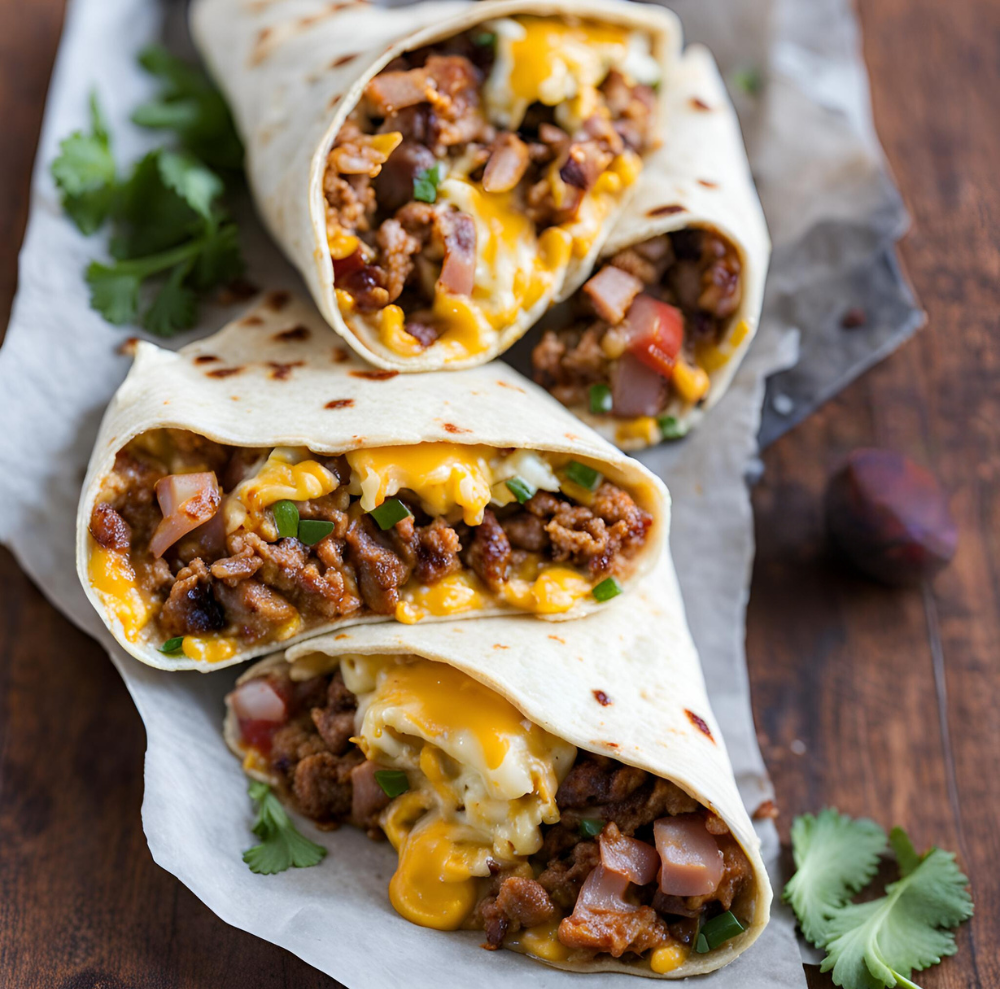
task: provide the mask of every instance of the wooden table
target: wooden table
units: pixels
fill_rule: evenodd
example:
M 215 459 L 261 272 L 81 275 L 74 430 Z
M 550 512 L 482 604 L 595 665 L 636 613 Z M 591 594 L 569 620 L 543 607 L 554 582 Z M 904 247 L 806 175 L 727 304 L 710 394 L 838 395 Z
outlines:
M 919 848 L 934 843 L 955 850 L 973 881 L 977 917 L 959 933 L 959 954 L 919 980 L 926 987 L 1000 986 L 1000 380 L 1000 57 L 1000 4 L 989 0 L 860 0 L 877 127 L 915 222 L 901 253 L 929 317 L 929 326 L 907 345 L 766 451 L 764 479 L 754 492 L 758 549 L 748 621 L 748 650 L 758 733 L 777 791 L 785 840 L 792 815 L 826 805 L 907 827 Z M 150 857 L 141 828 L 143 728 L 122 684 L 103 652 L 48 605 L 4 550 L 0 555 L 0 984 L 11 989 L 121 987 L 333 986 L 334 982 L 283 950 L 225 925 Z M 934 468 L 952 493 L 962 539 L 957 559 L 927 590 L 882 590 L 829 559 L 819 507 L 826 477 L 848 451 L 863 444 L 896 447 Z M 16 255 L 25 223 L 30 170 L 63 14 L 63 0 L 0 0 L 0 318 L 4 326 L 16 282 Z M 832 984 L 811 971 L 813 985 Z

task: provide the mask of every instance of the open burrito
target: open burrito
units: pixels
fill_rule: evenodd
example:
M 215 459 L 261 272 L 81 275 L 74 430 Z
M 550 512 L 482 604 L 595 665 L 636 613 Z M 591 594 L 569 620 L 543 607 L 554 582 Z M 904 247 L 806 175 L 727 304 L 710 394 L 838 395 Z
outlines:
M 387 10 L 373 4 L 298 2 L 256 5 L 238 0 L 199 0 L 193 6 L 192 29 L 198 45 L 228 98 L 247 149 L 248 177 L 264 221 L 305 278 L 322 314 L 359 354 L 381 367 L 412 371 L 480 365 L 510 347 L 562 293 L 572 292 L 586 276 L 658 137 L 662 110 L 659 84 L 680 43 L 674 16 L 659 8 L 611 0 L 495 0 L 489 3 L 425 3 Z
M 738 795 L 720 732 L 708 705 L 697 656 L 687 630 L 672 564 L 665 551 L 655 572 L 616 607 L 559 627 L 557 635 L 527 618 L 354 629 L 302 643 L 247 670 L 227 699 L 226 739 L 250 776 L 270 784 L 291 807 L 324 829 L 348 822 L 390 842 L 398 861 L 387 892 L 394 909 L 408 921 L 437 930 L 479 930 L 473 945 L 511 948 L 563 969 L 619 972 L 676 978 L 717 969 L 748 947 L 767 923 L 771 894 L 755 834 Z M 351 897 L 346 888 L 329 890 L 332 896 Z
M 548 314 L 542 336 L 532 353 L 535 380 L 621 448 L 634 450 L 683 435 L 724 392 L 757 329 L 770 250 L 769 237 L 750 173 L 736 116 L 710 53 L 693 45 L 673 67 L 665 83 L 669 126 L 663 148 L 647 163 L 633 197 L 605 245 L 602 263 L 572 299 Z
M 550 619 L 570 619 L 602 606 L 654 564 L 669 510 L 666 489 L 648 470 L 619 452 L 506 365 L 412 376 L 372 370 L 330 343 L 329 333 L 312 307 L 278 294 L 214 336 L 173 353 L 140 342 L 133 367 L 105 414 L 81 497 L 77 537 L 78 571 L 89 598 L 123 646 L 144 663 L 172 669 L 217 667 L 273 651 L 274 645 L 360 621 L 416 621 L 525 611 Z

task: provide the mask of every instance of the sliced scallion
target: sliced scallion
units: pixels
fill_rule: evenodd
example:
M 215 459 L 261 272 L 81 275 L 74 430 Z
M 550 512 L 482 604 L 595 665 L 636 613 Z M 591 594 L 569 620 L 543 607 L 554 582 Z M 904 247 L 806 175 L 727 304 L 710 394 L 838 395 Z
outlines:
M 668 440 L 681 438 L 685 435 L 687 431 L 686 427 L 683 427 L 674 416 L 667 415 L 658 418 L 658 424 L 663 438 Z
M 272 505 L 272 512 L 279 535 L 284 538 L 297 538 L 300 520 L 298 509 L 294 502 L 287 500 L 282 500 Z
M 592 492 L 598 488 L 603 479 L 603 475 L 594 468 L 574 460 L 569 462 L 565 469 L 565 475 L 571 481 Z
M 413 179 L 413 198 L 421 202 L 432 203 L 436 201 L 438 187 L 446 176 L 446 165 L 442 162 L 438 162 L 432 166 L 420 170 Z
M 589 407 L 592 414 L 603 414 L 610 413 L 612 409 L 612 393 L 610 387 L 604 384 L 595 384 L 590 387 L 589 392 Z
M 374 776 L 376 781 L 386 795 L 392 799 L 410 790 L 406 772 L 399 770 L 376 770 Z
M 179 653 L 182 649 L 184 636 L 177 636 L 169 639 L 162 644 L 159 648 L 160 652 L 167 655 L 173 655 Z
M 744 931 L 744 927 L 730 910 L 713 918 L 704 924 L 696 942 L 696 952 L 703 953 L 712 950 Z
M 520 504 L 524 504 L 535 494 L 537 489 L 518 475 L 505 481 L 506 486 Z
M 494 46 L 496 39 L 496 32 L 481 31 L 472 36 L 473 43 L 478 46 Z
M 587 838 L 592 838 L 597 836 L 603 830 L 604 824 L 604 820 L 593 818 L 582 818 L 579 823 L 579 830 L 581 835 Z
M 314 545 L 331 533 L 335 527 L 333 522 L 318 520 L 301 520 L 298 525 L 297 536 L 300 541 L 308 546 Z
M 393 498 L 385 501 L 370 512 L 369 514 L 383 531 L 390 529 L 400 521 L 412 515 L 407 506 L 398 499 Z
M 618 581 L 615 577 L 611 576 L 598 583 L 592 590 L 592 596 L 599 602 L 605 602 L 621 594 L 623 589 Z

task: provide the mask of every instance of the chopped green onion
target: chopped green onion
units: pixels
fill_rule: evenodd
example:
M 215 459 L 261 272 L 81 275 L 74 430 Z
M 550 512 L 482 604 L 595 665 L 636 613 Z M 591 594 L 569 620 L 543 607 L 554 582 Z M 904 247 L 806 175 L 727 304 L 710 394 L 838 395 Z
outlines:
M 182 649 L 184 637 L 182 635 L 168 639 L 158 648 L 161 653 L 169 655 L 179 653 Z
M 413 181 L 413 199 L 428 203 L 435 203 L 438 185 L 446 178 L 446 167 L 444 162 L 437 162 L 433 166 L 419 171 Z
M 412 515 L 407 506 L 398 499 L 393 498 L 385 501 L 370 512 L 370 515 L 383 531 L 390 529 L 400 521 Z
M 603 479 L 603 475 L 594 468 L 574 460 L 569 462 L 565 469 L 565 475 L 571 481 L 591 491 L 596 491 Z
M 595 384 L 590 387 L 589 392 L 589 404 L 591 413 L 596 414 L 609 413 L 612 409 L 612 394 L 609 386 L 602 384 Z
M 493 46 L 497 38 L 495 32 L 490 32 L 484 31 L 473 35 L 472 40 L 475 45 L 480 46 Z
M 760 92 L 763 86 L 763 80 L 760 71 L 754 68 L 747 68 L 734 73 L 732 77 L 732 82 L 736 88 L 751 96 L 756 95 Z
M 579 823 L 579 830 L 582 835 L 587 838 L 592 838 L 597 836 L 603 829 L 604 825 L 604 821 L 600 819 L 590 818 L 582 818 Z
M 621 594 L 623 589 L 615 577 L 611 576 L 603 580 L 592 589 L 592 596 L 599 602 L 605 602 Z
M 298 525 L 297 535 L 299 540 L 307 546 L 315 545 L 333 531 L 335 527 L 333 522 L 318 520 L 301 520 Z
M 272 505 L 272 511 L 277 530 L 280 536 L 284 538 L 295 538 L 298 533 L 300 519 L 298 509 L 294 502 L 287 500 L 282 500 Z
M 527 501 L 536 493 L 537 489 L 518 475 L 505 481 L 506 486 L 511 493 L 517 499 L 518 503 L 523 504 Z
M 374 774 L 376 781 L 387 796 L 394 798 L 409 790 L 409 783 L 405 772 L 400 770 L 377 770 Z
M 711 919 L 703 926 L 696 943 L 696 952 L 703 953 L 712 950 L 744 931 L 744 927 L 730 910 Z
M 658 424 L 663 438 L 669 440 L 681 438 L 686 434 L 687 428 L 682 426 L 674 416 L 667 415 L 659 417 Z

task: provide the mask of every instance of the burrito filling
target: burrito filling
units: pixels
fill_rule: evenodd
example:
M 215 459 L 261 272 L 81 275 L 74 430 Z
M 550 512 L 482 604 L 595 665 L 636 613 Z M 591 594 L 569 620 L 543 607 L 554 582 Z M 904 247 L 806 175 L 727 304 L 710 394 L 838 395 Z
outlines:
M 407 623 L 498 607 L 549 615 L 570 611 L 581 599 L 614 597 L 647 536 L 653 518 L 622 488 L 604 478 L 598 465 L 559 454 L 446 443 L 360 449 L 338 456 L 314 454 L 304 448 L 247 448 L 226 446 L 185 430 L 159 429 L 141 435 L 119 452 L 91 513 L 90 583 L 131 640 L 168 644 L 190 658 L 209 662 L 229 659 L 240 646 L 282 641 L 337 619 L 387 614 Z
M 452 666 L 411 656 L 328 656 L 310 653 L 293 664 L 266 660 L 260 675 L 249 674 L 227 699 L 238 735 L 230 738 L 250 775 L 270 782 L 291 806 L 324 829 L 348 822 L 392 843 L 399 858 L 388 892 L 394 909 L 413 923 L 441 930 L 484 930 L 486 949 L 507 947 L 554 962 L 589 962 L 608 954 L 661 974 L 679 967 L 691 953 L 713 950 L 749 925 L 754 906 L 751 863 L 723 821 L 677 785 L 609 758 L 580 751 L 529 721 L 505 698 Z
M 536 320 L 559 290 L 571 258 L 586 257 L 610 211 L 624 198 L 642 168 L 642 157 L 653 143 L 659 68 L 645 32 L 573 19 L 514 17 L 486 22 L 467 32 L 396 58 L 372 79 L 333 143 L 324 178 L 327 232 L 339 310 L 355 333 L 363 325 L 397 356 L 410 357 L 436 347 L 444 361 L 467 359 L 488 349 L 506 328 L 525 315 L 524 326 Z
M 716 230 L 692 227 L 653 238 L 617 253 L 567 303 L 551 314 L 548 327 L 532 353 L 535 380 L 567 406 L 587 409 L 595 415 L 609 415 L 618 420 L 616 438 L 620 445 L 649 445 L 678 436 L 677 417 L 707 399 L 711 374 L 729 361 L 747 335 L 747 323 L 734 319 L 741 300 L 741 259 L 735 247 Z

